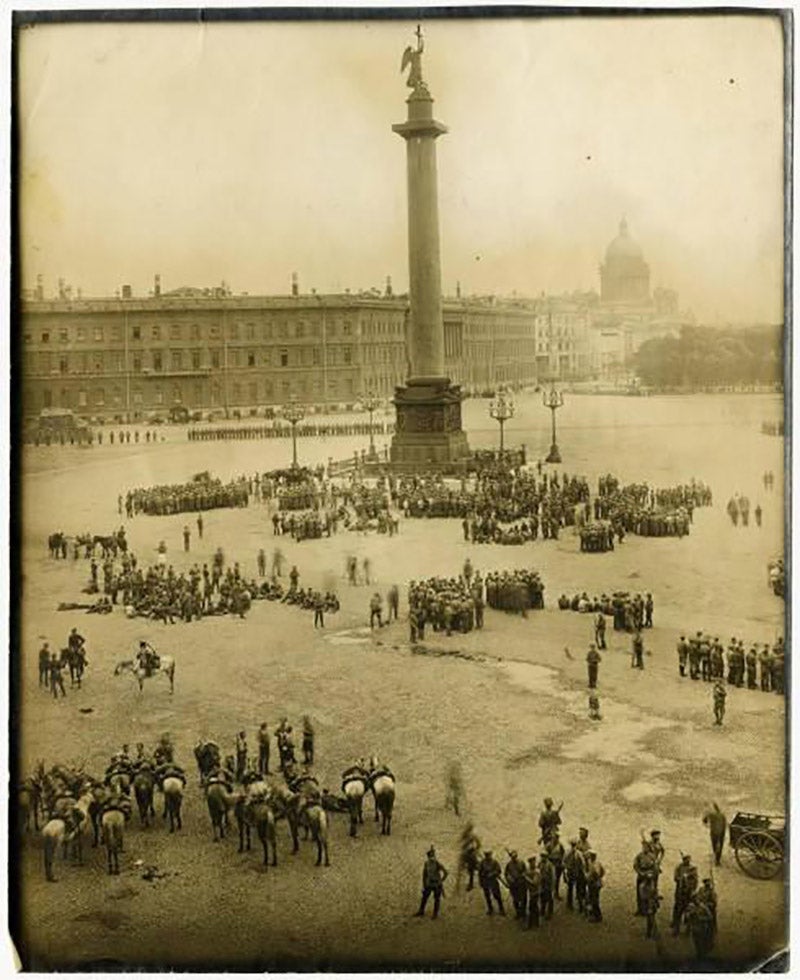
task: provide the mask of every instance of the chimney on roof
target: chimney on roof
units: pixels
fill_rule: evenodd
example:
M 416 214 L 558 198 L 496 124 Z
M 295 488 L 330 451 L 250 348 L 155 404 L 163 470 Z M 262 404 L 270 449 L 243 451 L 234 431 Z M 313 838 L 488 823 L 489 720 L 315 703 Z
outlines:
M 393 297 L 392 281 L 391 276 L 387 274 L 386 278 L 385 295 L 387 297 Z
M 121 291 L 122 299 L 132 299 L 132 288 L 130 284 L 122 284 Z
M 161 294 L 161 278 L 160 274 L 155 274 L 154 279 L 154 290 L 153 295 L 158 298 Z
M 297 272 L 293 272 L 291 276 L 291 295 L 296 298 L 299 294 L 298 277 Z

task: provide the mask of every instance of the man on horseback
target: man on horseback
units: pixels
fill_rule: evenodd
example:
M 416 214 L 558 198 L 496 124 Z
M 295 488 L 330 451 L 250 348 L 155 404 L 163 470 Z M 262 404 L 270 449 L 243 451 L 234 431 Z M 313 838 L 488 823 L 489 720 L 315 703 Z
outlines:
M 144 673 L 146 677 L 151 677 L 154 670 L 158 669 L 160 665 L 160 660 L 159 656 L 151 645 L 145 641 L 140 641 L 139 648 L 136 658 L 139 667 Z

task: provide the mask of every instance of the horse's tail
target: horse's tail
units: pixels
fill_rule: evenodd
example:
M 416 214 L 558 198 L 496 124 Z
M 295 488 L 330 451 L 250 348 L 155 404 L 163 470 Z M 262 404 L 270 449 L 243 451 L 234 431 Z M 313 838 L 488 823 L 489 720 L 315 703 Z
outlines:
M 117 819 L 112 822 L 109 828 L 107 828 L 106 839 L 108 848 L 115 853 L 119 853 L 123 848 L 123 819 Z
M 392 814 L 395 797 L 395 789 L 394 784 L 387 781 L 376 793 L 376 802 L 380 812 L 388 816 Z

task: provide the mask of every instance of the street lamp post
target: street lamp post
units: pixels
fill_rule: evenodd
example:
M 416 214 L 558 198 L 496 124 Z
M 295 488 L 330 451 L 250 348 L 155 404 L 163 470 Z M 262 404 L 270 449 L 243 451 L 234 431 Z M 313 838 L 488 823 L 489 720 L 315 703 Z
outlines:
M 375 410 L 379 405 L 380 401 L 373 391 L 368 391 L 362 399 L 362 403 L 369 415 L 369 460 L 374 461 L 376 457 L 373 429 L 373 414 Z
M 500 453 L 503 454 L 504 450 L 504 423 L 514 416 L 515 407 L 511 395 L 503 389 L 499 389 L 495 397 L 490 404 L 489 409 L 490 417 L 497 421 L 500 426 Z
M 543 403 L 546 408 L 550 409 L 552 416 L 552 443 L 549 454 L 546 458 L 546 462 L 551 463 L 561 463 L 561 458 L 556 439 L 556 412 L 564 403 L 563 393 L 557 390 L 553 381 L 549 392 L 543 392 Z
M 297 424 L 304 419 L 305 415 L 302 405 L 297 404 L 295 396 L 292 396 L 291 400 L 283 409 L 282 416 L 292 425 L 292 442 L 293 454 L 292 469 L 298 469 L 297 454 L 296 431 Z

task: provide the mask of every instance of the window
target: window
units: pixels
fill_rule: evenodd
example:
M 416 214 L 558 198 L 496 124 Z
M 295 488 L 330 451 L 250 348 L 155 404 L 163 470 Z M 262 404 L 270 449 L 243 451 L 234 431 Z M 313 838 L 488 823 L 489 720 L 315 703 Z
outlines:
M 31 332 L 26 330 L 23 335 L 23 339 L 25 343 L 30 343 L 32 340 L 32 334 Z
M 278 335 L 280 339 L 285 339 L 288 333 L 286 321 L 281 321 L 278 326 Z
M 281 348 L 280 353 L 280 363 L 281 367 L 287 367 L 289 362 L 289 353 L 287 348 Z
M 162 388 L 157 388 L 155 391 L 155 403 L 158 405 L 162 405 L 164 400 Z
M 213 339 L 218 339 L 220 336 L 221 328 L 219 324 L 212 324 L 209 328 L 209 337 Z
M 141 327 L 138 325 L 132 325 L 132 340 L 141 340 Z
M 270 379 L 266 379 L 264 383 L 264 394 L 265 400 L 271 400 L 273 396 L 273 384 Z
M 256 331 L 254 323 L 249 322 L 247 325 L 247 338 L 250 340 L 254 340 Z
M 305 325 L 304 321 L 299 321 L 296 326 L 295 336 L 298 338 L 302 338 L 305 333 Z
M 229 335 L 230 339 L 238 340 L 240 331 L 239 330 L 239 323 L 238 322 L 230 324 L 229 329 Z
M 212 350 L 211 355 L 212 369 L 220 369 L 220 352 L 217 350 Z
M 113 340 L 118 341 L 122 340 L 122 328 L 119 324 L 112 326 L 111 331 L 111 336 Z
M 237 382 L 233 384 L 233 399 L 236 404 L 241 403 L 241 384 Z
M 67 342 L 69 338 L 69 334 L 67 329 L 63 328 L 59 330 L 59 338 L 60 342 Z
M 350 321 L 346 320 L 343 325 L 343 334 L 347 336 L 351 335 L 352 329 L 352 325 Z
M 182 393 L 180 385 L 176 384 L 172 388 L 172 399 L 173 403 L 178 404 L 182 403 Z
M 112 391 L 112 401 L 115 406 L 120 406 L 122 401 L 122 396 L 121 389 L 117 386 L 115 386 Z
M 320 365 L 320 350 L 317 346 L 312 349 L 312 363 L 315 367 Z
M 44 352 L 39 354 L 39 368 L 42 373 L 49 373 L 51 369 L 51 356 L 49 352 Z
M 229 350 L 227 353 L 227 362 L 228 366 L 238 367 L 240 362 L 238 350 Z
M 105 404 L 105 393 L 103 388 L 98 388 L 95 392 L 95 401 L 96 405 L 101 406 Z
M 114 367 L 115 371 L 121 373 L 124 369 L 124 354 L 121 352 L 117 352 L 114 357 Z
M 352 362 L 352 348 L 348 346 L 343 348 L 343 361 L 345 365 L 350 365 Z
M 93 368 L 94 372 L 99 373 L 104 370 L 104 362 L 103 353 L 99 351 L 95 351 L 93 355 Z
M 102 326 L 95 326 L 93 332 L 93 337 L 95 341 L 102 341 L 104 337 L 104 331 Z
M 87 403 L 87 394 L 86 390 L 82 389 L 78 393 L 78 403 L 79 407 L 86 407 Z
M 173 370 L 180 370 L 182 366 L 182 360 L 181 351 L 177 350 L 173 350 L 171 353 L 171 365 Z
M 255 351 L 247 351 L 247 367 L 255 367 L 256 362 Z
M 198 382 L 193 385 L 194 400 L 194 404 L 198 405 L 202 404 L 203 398 L 203 387 L 202 383 Z
M 170 330 L 169 334 L 171 340 L 180 340 L 182 336 L 182 332 L 180 324 L 174 323 L 170 325 Z
M 265 322 L 263 325 L 262 335 L 263 339 L 267 340 L 272 339 L 272 327 L 269 322 Z
M 88 357 L 88 352 L 83 351 L 80 355 L 80 371 L 83 373 L 87 373 L 89 364 Z
M 153 325 L 151 329 L 151 335 L 153 340 L 161 340 L 161 331 L 159 325 Z
M 68 373 L 68 357 L 65 355 L 61 355 L 59 359 L 59 369 L 61 374 L 65 374 Z
M 134 353 L 133 358 L 133 372 L 140 373 L 142 369 L 142 357 L 140 353 Z
M 162 371 L 162 354 L 159 350 L 153 353 L 153 369 L 156 371 Z
M 50 335 L 49 331 L 43 331 L 41 334 L 41 342 L 44 343 L 49 343 L 50 339 Z
M 139 388 L 134 389 L 132 395 L 134 405 L 141 405 L 143 400 L 142 392 Z
M 211 404 L 215 406 L 219 405 L 221 396 L 221 390 L 220 386 L 217 382 L 213 382 L 211 390 Z
M 43 389 L 43 407 L 48 408 L 52 407 L 52 393 L 50 389 Z
M 201 329 L 199 324 L 195 323 L 191 327 L 191 335 L 192 339 L 201 339 Z
M 192 368 L 195 370 L 199 370 L 201 365 L 201 350 L 194 350 L 191 352 L 192 362 Z

